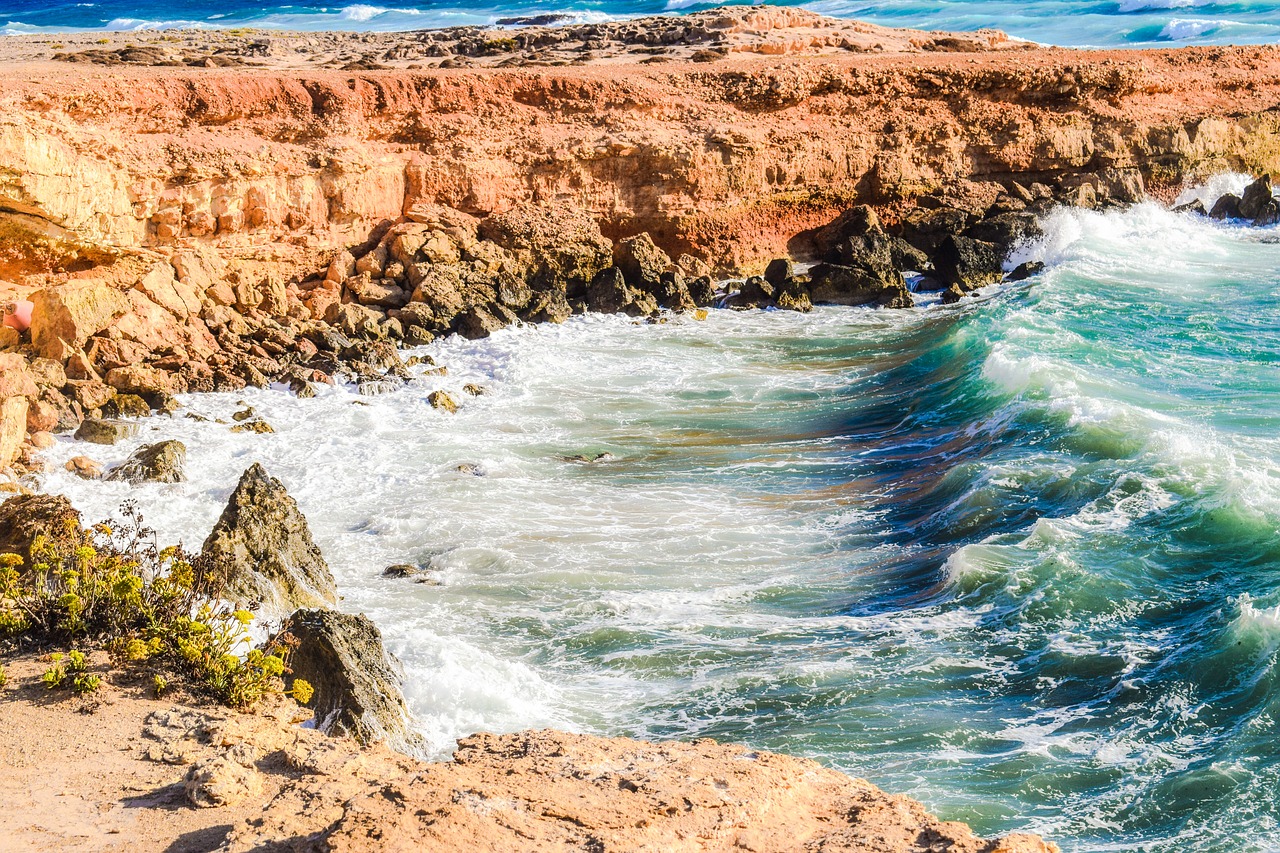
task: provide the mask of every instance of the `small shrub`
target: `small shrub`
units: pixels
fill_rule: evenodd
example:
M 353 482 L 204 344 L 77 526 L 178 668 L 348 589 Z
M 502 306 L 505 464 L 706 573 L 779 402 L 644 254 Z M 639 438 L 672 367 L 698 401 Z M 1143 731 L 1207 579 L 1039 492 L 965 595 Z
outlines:
M 255 616 L 222 602 L 223 576 L 209 561 L 188 554 L 180 547 L 159 548 L 133 503 L 123 507 L 124 523 L 117 527 L 105 523 L 82 529 L 69 522 L 67 541 L 59 545 L 40 538 L 31 546 L 31 570 L 20 573 L 21 557 L 0 554 L 0 639 L 23 636 L 38 642 L 106 649 L 119 666 L 146 667 L 180 676 L 195 688 L 233 707 L 249 707 L 268 693 L 283 693 L 287 660 L 297 641 L 285 633 L 274 638 L 262 648 L 254 648 L 247 629 Z M 85 653 L 78 649 L 51 656 L 52 665 L 41 678 L 50 690 L 69 684 L 77 693 L 90 693 L 101 685 L 100 677 L 88 673 Z M 169 681 L 157 673 L 153 682 L 158 695 L 168 688 Z

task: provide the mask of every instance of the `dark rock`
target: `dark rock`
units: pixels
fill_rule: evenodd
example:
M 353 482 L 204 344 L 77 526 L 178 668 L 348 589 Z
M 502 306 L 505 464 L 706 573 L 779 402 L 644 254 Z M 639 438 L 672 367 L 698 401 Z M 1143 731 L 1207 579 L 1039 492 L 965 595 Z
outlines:
M 454 321 L 457 333 L 469 339 L 482 339 L 515 322 L 518 318 L 510 310 L 499 304 L 492 304 L 485 306 L 475 306 L 462 314 Z
M 1264 213 L 1268 204 L 1273 203 L 1273 192 L 1270 174 L 1264 174 L 1248 186 L 1243 191 L 1238 208 L 1240 218 L 1254 220 Z
M 102 406 L 102 411 L 104 416 L 108 418 L 137 417 L 144 417 L 150 414 L 151 408 L 142 397 L 132 394 L 118 394 Z
M 890 243 L 891 266 L 900 271 L 907 271 L 924 272 L 929 269 L 929 262 L 927 254 L 913 246 L 905 240 L 899 237 L 893 237 Z
M 398 578 L 405 578 L 419 575 L 423 572 L 420 567 L 407 564 L 398 564 L 387 567 L 383 572 L 383 577 Z
M 908 212 L 893 229 L 894 235 L 900 237 L 913 247 L 931 256 L 941 242 L 950 235 L 963 233 L 969 226 L 975 217 L 969 212 L 946 206 L 933 210 L 918 208 Z
M 138 422 L 115 419 L 90 418 L 82 422 L 75 433 L 75 438 L 92 443 L 107 445 L 113 445 L 122 440 L 133 437 L 139 433 L 140 429 Z
M 563 290 L 558 288 L 534 294 L 522 313 L 522 317 L 529 322 L 536 323 L 548 322 L 553 323 L 562 323 L 574 314 Z
M 709 276 L 701 276 L 688 283 L 689 293 L 696 307 L 706 307 L 715 303 L 717 296 L 715 287 Z
M 1280 205 L 1274 199 L 1266 202 L 1261 208 L 1258 214 L 1254 218 L 1252 224 L 1256 227 L 1265 227 L 1273 225 L 1280 221 Z
M 937 278 L 949 285 L 957 285 L 964 290 L 971 290 L 1001 280 L 1003 273 L 1003 254 L 995 244 L 954 235 L 944 239 L 933 254 L 931 262 Z
M 1209 216 L 1216 220 L 1236 219 L 1241 217 L 1240 207 L 1241 198 L 1234 194 L 1225 194 L 1217 199 L 1210 211 Z
M 961 300 L 965 292 L 955 285 L 951 285 L 942 293 L 941 300 L 943 304 L 953 304 Z
M 834 261 L 838 260 L 833 254 L 837 246 L 851 238 L 884 232 L 879 219 L 872 207 L 859 205 L 845 211 L 832 222 L 814 231 L 812 238 L 814 252 L 817 257 L 826 260 Z
M 794 271 L 792 262 L 786 258 L 779 258 L 771 261 L 767 266 L 764 272 L 764 278 L 768 283 L 777 287 L 782 285 L 788 278 L 792 277 Z
M 1005 213 L 983 219 L 970 226 L 965 233 L 966 237 L 996 245 L 1006 252 L 1019 242 L 1027 238 L 1041 236 L 1042 232 L 1034 215 L 1023 213 Z
M 473 383 L 469 383 L 463 386 L 463 391 L 471 396 L 477 397 L 485 395 L 487 393 L 484 387 Z
M 813 303 L 829 303 L 849 305 L 860 305 L 877 303 L 886 292 L 893 294 L 891 301 L 899 296 L 898 289 L 905 293 L 905 285 L 901 275 L 895 271 L 888 275 L 858 267 L 825 263 L 814 266 L 810 273 L 809 293 Z
M 661 308 L 677 311 L 684 311 L 691 310 L 697 307 L 685 283 L 682 275 L 677 271 L 669 271 L 661 274 L 658 285 L 651 290 Z
M 280 616 L 302 606 L 333 606 L 338 600 L 332 575 L 320 551 L 313 541 L 305 518 L 280 481 L 269 476 L 260 464 L 255 463 L 242 476 L 220 518 L 202 547 L 202 555 L 225 582 L 224 596 L 242 602 L 261 602 L 268 616 Z
M 1188 203 L 1176 206 L 1172 210 L 1176 213 L 1189 213 L 1203 216 L 1209 214 L 1200 199 L 1195 199 Z
M 629 284 L 642 289 L 649 290 L 660 281 L 661 275 L 672 267 L 672 262 L 669 256 L 654 244 L 648 232 L 621 240 L 614 249 L 614 263 L 622 272 L 625 279 Z
M 112 471 L 105 479 L 112 481 L 124 481 L 133 483 L 150 482 L 176 483 L 185 481 L 186 446 L 180 441 L 171 440 L 140 447 L 123 463 Z
M 1012 282 L 1022 281 L 1039 274 L 1044 271 L 1045 265 L 1043 262 L 1035 261 L 1029 261 L 1019 265 L 1006 276 L 1006 280 Z
M 31 548 L 37 538 L 43 537 L 54 547 L 74 546 L 79 540 L 81 514 L 73 508 L 69 500 L 62 496 L 35 494 L 11 497 L 0 505 L 0 553 L 12 553 L 22 556 L 26 569 L 31 567 Z
M 761 276 L 751 276 L 744 281 L 733 301 L 734 307 L 757 308 L 771 307 L 776 304 L 777 288 Z
M 587 305 L 589 310 L 601 313 L 626 313 L 632 316 L 643 316 L 657 310 L 657 301 L 649 294 L 640 292 L 628 286 L 621 269 L 617 267 L 610 267 L 599 274 L 593 281 L 587 291 Z
M 420 737 L 412 730 L 395 663 L 385 650 L 378 628 L 366 616 L 345 614 L 330 610 L 299 610 L 291 615 L 282 628 L 299 642 L 289 661 L 293 679 L 305 679 L 314 689 L 313 703 L 316 728 L 332 736 L 351 736 L 363 744 L 385 742 L 394 749 L 410 753 L 421 752 L 423 745 Z

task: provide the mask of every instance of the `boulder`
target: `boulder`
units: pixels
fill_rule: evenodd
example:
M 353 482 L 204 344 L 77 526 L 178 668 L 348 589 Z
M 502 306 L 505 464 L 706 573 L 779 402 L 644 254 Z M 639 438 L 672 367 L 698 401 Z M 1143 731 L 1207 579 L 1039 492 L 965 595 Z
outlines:
M 613 263 L 612 243 L 602 235 L 595 219 L 585 212 L 564 207 L 546 207 L 523 205 L 509 211 L 491 215 L 479 224 L 477 236 L 511 252 L 524 279 L 535 290 L 560 289 L 571 295 L 580 296 L 596 275 Z
M 1244 189 L 1238 207 L 1239 218 L 1254 220 L 1263 214 L 1269 204 L 1273 203 L 1273 191 L 1270 174 L 1264 174 Z
M 621 270 L 626 281 L 634 287 L 650 291 L 659 282 L 662 275 L 672 267 L 672 262 L 669 256 L 654 244 L 649 234 L 646 232 L 621 240 L 614 249 L 614 265 Z
M 64 465 L 65 469 L 81 479 L 93 480 L 100 479 L 104 473 L 101 464 L 87 456 L 80 455 L 72 458 Z
M 1045 263 L 1036 261 L 1029 261 L 1020 264 L 1006 276 L 1006 280 L 1012 282 L 1022 281 L 1039 274 L 1045 269 Z
M 762 277 L 758 276 L 751 276 L 744 281 L 737 294 L 732 301 L 733 307 L 752 308 L 764 308 L 774 306 L 778 290 L 775 286 Z
M 313 609 L 296 611 L 282 627 L 299 642 L 289 661 L 292 677 L 306 680 L 314 687 L 313 704 L 316 728 L 334 736 L 351 736 L 363 744 L 382 741 L 394 748 L 407 752 L 421 752 L 421 738 L 412 731 L 395 664 L 386 651 L 378 628 L 365 616 Z
M 943 304 L 953 304 L 960 301 L 964 295 L 964 291 L 957 285 L 952 285 L 942 292 L 941 300 Z
M 105 418 L 90 418 L 83 421 L 74 434 L 76 439 L 102 445 L 113 445 L 123 440 L 136 436 L 141 429 L 136 421 Z
M 1218 198 L 1209 212 L 1209 216 L 1216 220 L 1236 219 L 1241 217 L 1240 207 L 1241 201 L 1240 196 L 1228 193 Z
M 949 286 L 955 285 L 964 290 L 972 290 L 1000 280 L 1003 276 L 1003 253 L 995 244 L 960 236 L 950 235 L 939 244 L 931 259 L 937 278 Z
M 458 409 L 458 403 L 448 392 L 441 390 L 437 390 L 428 395 L 428 403 L 434 408 L 450 413 L 456 413 Z
M 870 206 L 858 205 L 845 211 L 829 224 L 815 230 L 811 236 L 816 257 L 826 260 L 837 260 L 833 255 L 836 246 L 852 237 L 858 237 L 875 233 L 882 233 L 882 227 L 878 216 Z
M 338 601 L 333 577 L 318 547 L 314 544 L 305 518 L 280 481 L 269 476 L 260 464 L 254 463 L 242 476 L 219 520 L 203 545 L 202 557 L 208 560 L 225 583 L 224 596 L 245 603 L 261 602 L 264 613 L 270 618 L 282 616 L 300 607 L 332 606 Z
M 123 481 L 132 483 L 151 482 L 176 483 L 185 481 L 186 446 L 180 441 L 170 440 L 140 447 L 123 463 L 112 471 L 106 479 L 112 481 Z
M 108 371 L 105 377 L 105 383 L 119 392 L 143 395 L 158 393 L 174 394 L 179 390 L 173 375 L 162 369 L 146 364 L 134 364 L 129 366 L 114 368 Z
M 789 258 L 778 258 L 771 261 L 766 267 L 763 277 L 770 284 L 775 286 L 780 286 L 789 278 L 793 275 L 793 265 Z
M 41 392 L 26 361 L 20 353 L 0 353 L 0 399 L 16 396 L 35 397 Z
M 32 343 L 41 356 L 63 362 L 74 352 L 82 348 L 91 336 L 105 329 L 130 310 L 130 301 L 122 292 L 102 282 L 84 282 L 53 287 L 38 291 L 32 297 L 33 306 L 31 328 Z
M 713 305 L 717 298 L 716 288 L 709 276 L 699 276 L 688 283 L 688 289 L 692 300 L 697 307 L 705 307 Z
M 905 291 L 905 285 L 901 275 L 895 271 L 888 275 L 881 271 L 872 271 L 862 267 L 823 263 L 814 266 L 810 272 L 809 296 L 814 303 L 828 303 L 848 305 L 882 304 L 882 296 L 887 303 L 893 301 L 898 295 L 897 290 Z
M 26 567 L 30 569 L 31 559 L 30 549 L 38 537 L 45 538 L 53 545 L 73 545 L 78 542 L 81 516 L 73 507 L 68 499 L 59 495 L 32 494 L 12 497 L 0 505 L 0 553 L 13 553 L 22 556 Z
M 0 401 L 0 470 L 11 465 L 20 457 L 27 430 L 27 419 L 29 403 L 27 397 L 11 397 Z
M 50 359 L 36 357 L 27 366 L 27 370 L 38 386 L 60 389 L 66 385 L 68 378 L 61 362 Z
M 660 307 L 675 311 L 684 311 L 691 310 L 697 307 L 685 283 L 683 276 L 675 270 L 662 273 L 657 284 L 652 287 L 651 292 L 657 300 Z
M 150 406 L 143 398 L 135 394 L 116 394 L 102 406 L 102 414 L 108 418 L 144 417 L 150 414 Z

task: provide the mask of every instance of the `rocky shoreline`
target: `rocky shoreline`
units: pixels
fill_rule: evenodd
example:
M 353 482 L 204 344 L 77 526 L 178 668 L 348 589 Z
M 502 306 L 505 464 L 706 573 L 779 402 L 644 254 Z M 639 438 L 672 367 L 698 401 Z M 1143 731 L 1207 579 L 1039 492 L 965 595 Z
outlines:
M 86 442 L 113 443 L 136 433 L 138 416 L 183 413 L 175 395 L 277 385 L 305 398 L 318 383 L 351 382 L 365 395 L 399 388 L 412 365 L 398 349 L 454 333 L 479 338 L 514 323 L 560 322 L 583 312 L 626 313 L 642 323 L 718 309 L 807 311 L 822 303 L 901 309 L 926 290 L 953 304 L 984 285 L 1034 276 L 1036 264 L 1005 271 L 1009 249 L 1038 231 L 1037 217 L 1061 204 L 1097 209 L 1172 196 L 1187 182 L 1227 169 L 1260 173 L 1280 167 L 1275 140 L 1280 50 L 1268 47 L 1120 53 L 1049 50 L 1013 43 L 998 34 L 921 34 L 835 21 L 797 10 L 741 8 L 607 25 L 367 35 L 235 33 L 8 39 L 0 47 L 0 298 L 8 303 L 0 341 L 0 489 L 22 495 L 38 484 L 40 451 L 66 432 Z M 544 839 L 542 843 L 616 849 L 700 844 L 706 849 L 810 850 L 1055 850 L 1031 836 L 988 842 L 925 815 L 919 805 L 802 761 L 708 743 L 660 745 L 551 733 L 475 737 L 462 742 L 453 763 L 430 765 L 294 725 L 306 714 L 286 699 L 255 716 L 156 704 L 124 680 L 97 714 L 121 737 L 156 740 L 101 769 L 167 786 L 184 773 L 190 785 L 145 800 L 158 813 L 181 801 L 237 809 L 234 825 L 186 817 L 167 830 L 155 815 L 123 817 L 110 779 L 94 774 L 91 744 L 42 742 L 44 760 L 70 761 L 92 780 L 84 802 L 106 814 L 81 836 L 1 817 L 0 830 L 39 850 L 91 836 L 90 849 L 110 849 L 140 825 L 159 850 L 192 832 L 192 849 L 385 849 L 386 836 L 402 846 Z M 255 465 L 247 471 L 204 550 L 242 567 L 235 592 L 291 621 L 308 642 L 295 666 L 319 684 L 320 729 L 413 749 L 375 627 L 337 613 L 332 579 L 284 487 Z M 11 756 L 45 713 L 28 682 L 39 666 L 29 652 L 5 660 L 16 686 L 0 694 L 14 725 L 0 745 Z M 147 446 L 111 473 L 84 457 L 72 462 L 81 476 L 179 481 L 186 448 Z M 0 507 L 0 551 L 73 511 L 45 496 L 17 497 Z M 1280 220 L 1269 178 L 1198 213 L 1268 225 Z M 431 405 L 451 412 L 482 387 L 434 392 Z M 236 802 L 198 791 L 227 779 Z M 235 430 L 270 431 L 249 409 Z M 43 768 L 13 760 L 44 782 Z

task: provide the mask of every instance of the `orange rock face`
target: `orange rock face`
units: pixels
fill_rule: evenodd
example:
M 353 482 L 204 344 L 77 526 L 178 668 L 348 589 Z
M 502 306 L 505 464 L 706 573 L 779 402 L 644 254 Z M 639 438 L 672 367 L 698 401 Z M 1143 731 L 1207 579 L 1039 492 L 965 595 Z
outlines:
M 64 243 L 159 248 L 182 246 L 254 247 L 276 242 L 329 250 L 361 243 L 378 222 L 399 217 L 417 204 L 441 204 L 478 217 L 540 203 L 589 213 L 613 240 L 647 231 L 672 258 L 687 253 L 722 270 L 754 267 L 785 252 L 798 233 L 825 223 L 854 202 L 893 207 L 945 184 L 999 180 L 1091 183 L 1109 188 L 1162 190 L 1221 169 L 1280 169 L 1276 138 L 1280 48 L 1266 47 L 1100 52 L 1039 49 L 1011 50 L 997 39 L 969 44 L 959 53 L 916 50 L 900 36 L 884 54 L 858 54 L 817 44 L 791 51 L 786 33 L 824 28 L 805 18 L 738 26 L 734 49 L 716 62 L 645 65 L 621 57 L 579 67 L 337 72 L 309 66 L 242 71 L 91 67 L 44 62 L 8 64 L 0 88 L 0 196 L 31 222 L 57 229 Z

